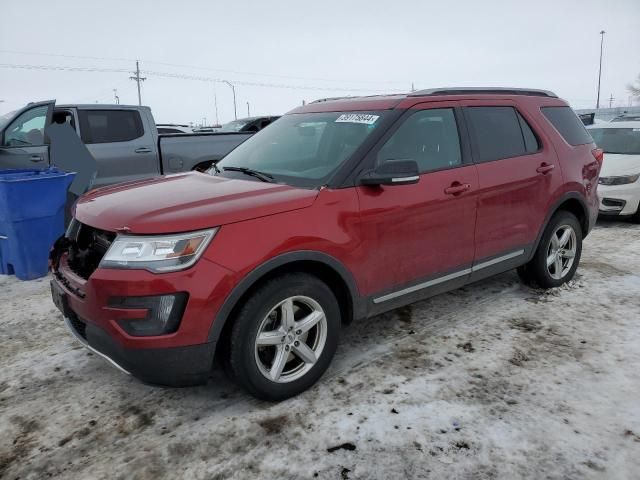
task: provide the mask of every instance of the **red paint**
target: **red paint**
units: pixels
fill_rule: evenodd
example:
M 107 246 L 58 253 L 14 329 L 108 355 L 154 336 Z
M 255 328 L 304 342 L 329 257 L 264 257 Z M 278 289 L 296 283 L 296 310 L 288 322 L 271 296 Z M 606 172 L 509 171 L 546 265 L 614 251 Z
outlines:
M 304 112 L 434 108 L 446 106 L 507 105 L 516 107 L 538 134 L 543 148 L 538 153 L 422 174 L 419 182 L 411 185 L 310 190 L 253 181 L 224 179 L 194 172 L 96 190 L 82 198 L 75 209 L 78 221 L 110 232 L 127 227 L 132 234 L 152 234 L 182 232 L 221 226 L 201 260 L 186 271 L 161 274 L 129 270 L 99 269 L 86 281 L 75 276 L 66 266 L 64 254 L 59 270 L 73 285 L 87 293 L 83 300 L 68 291 L 72 309 L 81 317 L 104 328 L 122 346 L 134 348 L 159 348 L 204 343 L 219 309 L 237 284 L 256 268 L 282 253 L 298 251 L 324 252 L 340 262 L 355 280 L 357 294 L 363 299 L 424 279 L 471 266 L 474 262 L 534 244 L 554 204 L 569 191 L 584 197 L 592 220 L 597 214 L 597 180 L 601 159 L 594 151 L 594 145 L 568 146 L 539 111 L 542 105 L 567 105 L 561 99 L 504 95 L 471 95 L 420 97 L 395 96 L 310 104 L 293 112 Z M 180 328 L 174 334 L 158 337 L 128 337 L 114 321 L 132 313 L 107 308 L 108 297 L 163 294 L 178 291 L 189 292 L 189 301 Z

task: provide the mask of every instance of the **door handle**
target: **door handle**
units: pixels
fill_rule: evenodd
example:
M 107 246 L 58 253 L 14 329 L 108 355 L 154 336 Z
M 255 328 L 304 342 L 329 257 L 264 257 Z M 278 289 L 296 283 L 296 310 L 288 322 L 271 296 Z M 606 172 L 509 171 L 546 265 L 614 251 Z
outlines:
M 444 193 L 448 195 L 458 195 L 464 192 L 469 190 L 472 186 L 469 184 L 462 184 L 458 182 L 454 182 L 448 187 L 444 189 Z
M 549 164 L 543 163 L 535 170 L 539 173 L 544 175 L 552 171 L 555 167 L 553 164 Z
M 31 155 L 30 157 L 30 161 L 33 162 L 39 162 L 43 160 L 43 157 L 40 155 Z
M 140 154 L 145 153 L 151 153 L 152 151 L 152 149 L 147 147 L 140 147 L 136 149 L 133 151 Z

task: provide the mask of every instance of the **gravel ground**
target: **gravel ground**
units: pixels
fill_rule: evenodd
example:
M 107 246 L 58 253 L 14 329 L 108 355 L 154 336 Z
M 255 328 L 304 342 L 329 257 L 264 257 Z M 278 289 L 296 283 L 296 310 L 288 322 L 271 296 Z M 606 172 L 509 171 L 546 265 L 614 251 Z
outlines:
M 298 397 L 278 404 L 259 402 L 244 394 L 217 372 L 208 386 L 180 389 L 152 388 L 124 375 L 76 344 L 64 327 L 49 297 L 47 279 L 23 283 L 6 276 L 0 277 L 0 478 L 42 479 L 46 477 L 148 479 L 173 478 L 273 478 L 374 479 L 407 478 L 490 479 L 495 478 L 640 479 L 640 226 L 610 222 L 601 225 L 586 239 L 582 264 L 574 282 L 547 293 L 523 287 L 512 272 L 345 328 L 335 363 L 317 386 Z

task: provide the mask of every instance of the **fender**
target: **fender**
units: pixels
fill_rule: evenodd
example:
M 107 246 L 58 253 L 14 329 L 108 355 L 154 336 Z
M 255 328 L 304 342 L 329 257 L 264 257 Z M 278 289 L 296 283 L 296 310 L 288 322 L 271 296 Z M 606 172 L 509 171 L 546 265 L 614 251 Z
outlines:
M 587 234 L 591 227 L 589 217 L 589 210 L 583 194 L 575 191 L 567 192 L 554 202 L 553 206 L 549 210 L 541 228 L 538 233 L 536 240 L 530 253 L 528 260 L 531 260 L 535 254 L 542 237 L 552 217 L 558 210 L 561 204 L 562 204 L 568 200 L 577 200 L 581 206 L 586 220 Z M 583 237 L 586 237 L 586 232 Z
M 257 282 L 267 274 L 275 269 L 284 265 L 299 261 L 312 261 L 323 264 L 338 273 L 348 288 L 353 308 L 353 319 L 364 318 L 367 314 L 366 302 L 361 298 L 354 278 L 350 271 L 339 261 L 330 255 L 318 251 L 305 250 L 285 253 L 275 257 L 258 266 L 243 278 L 234 288 L 224 302 L 217 314 L 210 328 L 207 341 L 216 344 L 233 309 L 242 296 Z

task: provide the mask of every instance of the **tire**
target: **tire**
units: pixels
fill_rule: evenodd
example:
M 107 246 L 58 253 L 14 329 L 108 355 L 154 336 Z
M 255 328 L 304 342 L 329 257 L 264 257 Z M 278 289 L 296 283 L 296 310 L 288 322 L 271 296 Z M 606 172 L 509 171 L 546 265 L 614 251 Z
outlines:
M 327 285 L 315 276 L 302 273 L 291 273 L 272 279 L 256 290 L 241 308 L 231 329 L 228 353 L 228 365 L 232 378 L 242 387 L 257 398 L 270 401 L 283 400 L 301 393 L 316 383 L 329 366 L 338 345 L 341 322 L 341 315 L 336 297 Z
M 518 274 L 525 284 L 532 286 L 536 286 L 547 289 L 557 287 L 571 280 L 574 276 L 580 260 L 582 249 L 582 228 L 577 218 L 570 212 L 562 210 L 554 214 L 546 228 L 532 260 L 525 265 L 518 268 Z
M 640 205 L 639 205 L 637 210 L 634 215 L 630 216 L 632 217 L 630 218 L 633 223 L 640 224 Z

